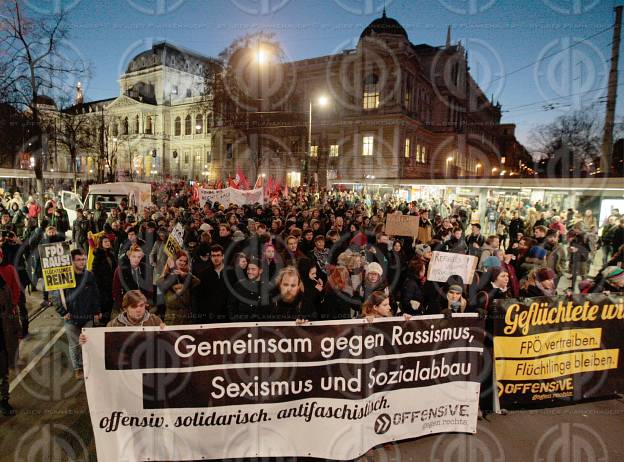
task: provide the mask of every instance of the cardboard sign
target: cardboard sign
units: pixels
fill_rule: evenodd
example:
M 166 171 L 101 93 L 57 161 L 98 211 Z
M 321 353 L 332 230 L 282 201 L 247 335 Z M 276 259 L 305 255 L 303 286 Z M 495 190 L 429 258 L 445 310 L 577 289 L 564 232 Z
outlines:
M 450 276 L 455 275 L 461 276 L 465 284 L 471 284 L 478 262 L 478 258 L 474 256 L 453 253 L 434 251 L 429 266 L 427 280 L 438 282 L 446 282 Z
M 173 257 L 182 249 L 183 243 L 184 229 L 181 223 L 177 223 L 172 231 L 169 235 L 167 240 L 165 244 L 165 252 L 169 257 Z
M 39 252 L 45 289 L 47 291 L 51 291 L 76 287 L 74 271 L 72 264 L 70 246 L 69 242 L 60 242 L 49 244 L 43 244 L 39 246 Z
M 418 233 L 419 217 L 408 215 L 404 215 L 400 213 L 396 213 L 392 214 L 389 214 L 386 219 L 385 231 L 388 235 L 395 236 L 416 236 Z

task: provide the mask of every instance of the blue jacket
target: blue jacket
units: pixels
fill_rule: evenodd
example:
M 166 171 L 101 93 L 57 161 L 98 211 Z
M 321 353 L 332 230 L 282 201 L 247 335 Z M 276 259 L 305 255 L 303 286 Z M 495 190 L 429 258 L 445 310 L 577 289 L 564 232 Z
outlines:
M 69 322 L 79 327 L 81 327 L 93 319 L 94 315 L 101 313 L 100 295 L 94 275 L 90 272 L 85 270 L 83 273 L 75 275 L 76 281 L 76 288 L 64 289 L 65 298 L 67 309 L 63 306 L 59 291 L 55 291 L 54 295 L 57 312 L 63 317 L 69 312 L 71 316 Z

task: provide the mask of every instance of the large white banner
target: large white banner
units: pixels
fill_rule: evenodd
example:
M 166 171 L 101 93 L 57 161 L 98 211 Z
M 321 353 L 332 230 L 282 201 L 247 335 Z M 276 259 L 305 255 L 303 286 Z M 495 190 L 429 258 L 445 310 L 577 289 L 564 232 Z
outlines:
M 208 200 L 213 203 L 217 201 L 222 204 L 227 205 L 233 203 L 240 206 L 248 204 L 261 203 L 263 202 L 263 189 L 261 188 L 250 190 L 240 190 L 228 187 L 224 189 L 211 189 L 199 188 L 199 198 L 200 206 L 203 206 Z
M 354 459 L 378 444 L 442 432 L 476 433 L 483 340 L 483 321 L 470 313 L 451 317 L 429 316 L 407 321 L 397 318 L 369 322 L 362 320 L 320 322 L 298 327 L 292 322 L 233 324 L 155 328 L 107 328 L 85 329 L 88 341 L 83 347 L 86 390 L 99 460 L 130 461 L 158 460 L 172 461 L 258 457 L 284 457 L 307 456 L 339 460 Z

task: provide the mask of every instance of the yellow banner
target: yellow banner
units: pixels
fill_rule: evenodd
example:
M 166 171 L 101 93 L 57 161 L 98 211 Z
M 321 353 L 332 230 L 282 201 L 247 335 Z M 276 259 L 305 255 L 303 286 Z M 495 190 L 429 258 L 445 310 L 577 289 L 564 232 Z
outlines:
M 42 270 L 42 273 L 44 281 L 45 290 L 50 291 L 76 287 L 76 285 L 73 268 L 72 266 L 65 266 L 63 267 L 55 267 Z
M 618 367 L 619 349 L 614 349 L 561 354 L 532 360 L 496 360 L 496 374 L 497 380 L 544 380 L 579 373 L 614 369 Z
M 537 334 L 518 337 L 494 337 L 494 358 L 528 358 L 574 351 L 594 349 L 600 348 L 602 328 L 592 328 L 590 329 L 573 329 L 569 330 L 548 332 Z

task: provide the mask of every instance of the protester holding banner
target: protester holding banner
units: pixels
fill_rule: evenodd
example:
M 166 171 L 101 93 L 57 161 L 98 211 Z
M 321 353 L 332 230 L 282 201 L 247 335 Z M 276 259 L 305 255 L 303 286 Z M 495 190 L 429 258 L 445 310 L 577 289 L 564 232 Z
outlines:
M 193 324 L 194 321 L 191 315 L 191 290 L 200 284 L 200 280 L 191 273 L 189 257 L 186 252 L 180 251 L 175 256 L 175 260 L 170 258 L 156 284 L 164 294 L 165 306 L 165 322 L 170 325 L 176 325 Z M 207 299 L 205 302 L 210 303 Z
M 314 307 L 304 296 L 304 288 L 302 280 L 296 268 L 291 266 L 287 266 L 278 273 L 276 280 L 276 286 L 277 294 L 268 316 L 270 320 L 291 320 L 299 322 L 315 320 L 317 316 L 317 312 Z
M 465 291 L 463 285 L 463 281 L 459 276 L 449 278 L 445 292 L 445 301 L 441 305 L 441 314 L 450 315 L 453 313 L 462 313 L 467 311 L 468 305 L 466 298 L 464 296 Z
M 71 253 L 71 258 L 76 284 L 74 288 L 62 289 L 54 293 L 56 309 L 65 321 L 65 331 L 69 348 L 69 354 L 76 379 L 83 379 L 82 356 L 78 338 L 83 327 L 91 327 L 95 321 L 99 321 L 101 317 L 101 310 L 100 295 L 95 277 L 92 273 L 86 270 L 87 257 L 82 249 L 73 249 Z
M 388 295 L 380 291 L 374 291 L 362 305 L 361 309 L 362 317 L 366 318 L 370 323 L 375 318 L 388 317 L 392 317 L 392 309 Z

